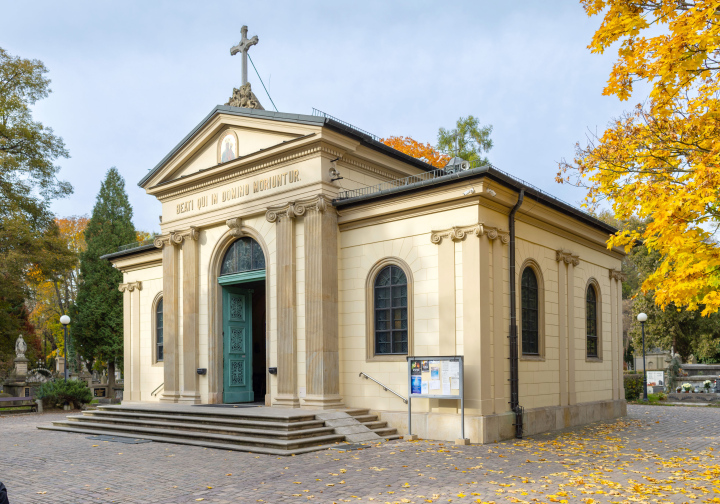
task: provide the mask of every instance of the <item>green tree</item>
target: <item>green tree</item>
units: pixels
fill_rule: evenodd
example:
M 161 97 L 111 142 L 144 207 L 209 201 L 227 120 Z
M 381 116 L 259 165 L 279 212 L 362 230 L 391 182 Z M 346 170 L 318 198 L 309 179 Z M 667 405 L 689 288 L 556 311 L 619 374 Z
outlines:
M 493 143 L 490 137 L 493 128 L 492 125 L 480 126 L 479 119 L 471 115 L 465 118 L 461 117 L 457 120 L 455 129 L 450 129 L 440 128 L 438 134 L 438 150 L 449 156 L 457 156 L 468 161 L 477 161 L 482 164 L 489 164 L 488 158 L 482 155 L 493 147 Z
M 123 279 L 122 273 L 100 256 L 117 251 L 119 246 L 136 241 L 136 233 L 132 220 L 132 210 L 125 189 L 125 181 L 114 166 L 108 171 L 99 191 L 93 211 L 85 232 L 86 250 L 80 254 L 80 283 L 74 307 L 74 322 L 72 332 L 75 348 L 87 362 L 98 358 L 108 363 L 108 374 L 110 381 L 114 380 L 116 362 L 122 369 L 123 361 L 123 300 L 118 288 Z
M 9 352 L 18 332 L 31 332 L 26 304 L 33 281 L 31 275 L 39 270 L 48 276 L 56 266 L 67 261 L 69 254 L 58 245 L 58 231 L 49 208 L 50 201 L 73 193 L 71 185 L 56 178 L 60 168 L 55 163 L 57 159 L 69 157 L 61 138 L 54 135 L 53 130 L 33 120 L 30 107 L 50 93 L 50 81 L 45 75 L 48 71 L 41 61 L 13 57 L 0 47 L 0 353 Z

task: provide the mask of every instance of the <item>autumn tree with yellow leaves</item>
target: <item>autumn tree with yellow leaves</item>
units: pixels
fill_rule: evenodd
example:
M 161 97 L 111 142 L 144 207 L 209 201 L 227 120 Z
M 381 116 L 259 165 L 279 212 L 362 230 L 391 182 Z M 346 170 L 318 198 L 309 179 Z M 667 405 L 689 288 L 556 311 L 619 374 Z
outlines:
M 423 144 L 407 136 L 392 136 L 387 138 L 381 139 L 381 142 L 401 152 L 417 159 L 419 159 L 437 168 L 442 168 L 446 165 L 450 158 L 437 150 L 433 146 L 428 143 Z
M 592 207 L 607 199 L 617 218 L 624 221 L 633 216 L 649 220 L 644 230 L 624 230 L 611 237 L 607 246 L 624 246 L 627 250 L 639 241 L 662 257 L 657 267 L 643 282 L 642 290 L 654 293 L 654 300 L 660 307 L 683 306 L 709 315 L 720 310 L 720 249 L 716 234 L 720 226 L 720 81 L 720 2 L 665 0 L 650 1 L 606 0 L 580 0 L 588 16 L 603 18 L 588 47 L 595 54 L 617 47 L 618 56 L 603 92 L 627 101 L 633 96 L 634 86 L 641 82 L 649 86 L 650 92 L 635 108 L 612 122 L 601 136 L 591 138 L 586 147 L 578 145 L 574 162 L 561 162 L 557 181 L 573 183 L 587 188 L 587 204 Z

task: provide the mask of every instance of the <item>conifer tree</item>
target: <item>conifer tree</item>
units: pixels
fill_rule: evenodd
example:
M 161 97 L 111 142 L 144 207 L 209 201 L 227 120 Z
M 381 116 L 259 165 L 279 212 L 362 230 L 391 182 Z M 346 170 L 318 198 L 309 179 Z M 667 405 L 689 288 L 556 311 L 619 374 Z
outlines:
M 114 166 L 108 172 L 98 194 L 85 235 L 87 249 L 80 255 L 80 284 L 74 311 L 73 336 L 75 347 L 86 360 L 100 359 L 108 363 L 108 375 L 111 385 L 114 379 L 115 364 L 123 365 L 123 299 L 118 287 L 123 279 L 122 273 L 113 267 L 109 261 L 100 258 L 106 254 L 116 252 L 119 246 L 136 241 L 136 233 L 132 220 L 132 210 L 125 189 L 125 181 Z

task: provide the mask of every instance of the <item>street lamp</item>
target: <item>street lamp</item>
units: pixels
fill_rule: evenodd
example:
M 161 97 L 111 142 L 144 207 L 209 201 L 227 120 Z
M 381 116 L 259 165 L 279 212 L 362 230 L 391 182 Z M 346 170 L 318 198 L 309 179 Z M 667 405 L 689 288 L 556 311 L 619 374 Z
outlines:
M 64 351 L 65 355 L 64 368 L 64 378 L 67 383 L 68 377 L 68 373 L 67 350 L 67 326 L 71 321 L 70 317 L 66 315 L 60 316 L 60 322 L 63 326 L 64 332 Z
M 637 315 L 637 319 L 641 324 L 642 334 L 643 356 L 643 401 L 646 402 L 648 401 L 647 386 L 646 367 L 645 344 L 645 339 L 644 324 L 647 320 L 647 316 L 644 312 Z

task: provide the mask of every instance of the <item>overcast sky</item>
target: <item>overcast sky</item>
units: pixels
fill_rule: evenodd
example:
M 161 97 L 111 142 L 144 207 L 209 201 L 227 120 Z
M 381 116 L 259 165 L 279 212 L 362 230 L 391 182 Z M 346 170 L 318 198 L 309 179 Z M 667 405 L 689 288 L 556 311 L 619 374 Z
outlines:
M 218 1 L 27 1 L 1 0 L 0 46 L 14 55 L 42 60 L 49 70 L 53 93 L 35 106 L 35 117 L 63 137 L 72 157 L 61 161 L 60 177 L 73 183 L 75 195 L 52 204 L 58 216 L 90 214 L 102 179 L 112 165 L 124 176 L 138 229 L 159 231 L 160 204 L 137 186 L 137 182 L 218 104 L 224 104 L 241 78 L 240 56 L 230 57 L 229 48 L 238 43 L 242 24 L 261 41 L 249 51 L 279 111 L 310 114 L 315 107 L 380 136 L 405 135 L 435 144 L 438 127 L 451 128 L 459 117 L 471 114 L 492 125 L 494 146 L 488 156 L 493 164 L 573 204 L 581 203 L 583 191 L 554 183 L 558 160 L 573 157 L 575 141 L 584 141 L 588 129 L 602 131 L 609 120 L 635 105 L 601 94 L 616 54 L 593 55 L 586 48 L 600 20 L 587 18 L 578 1 L 417 1 L 395 2 L 387 0 L 355 2 L 306 0 L 302 2 Z M 251 66 L 249 73 L 254 92 L 266 109 L 273 109 Z

